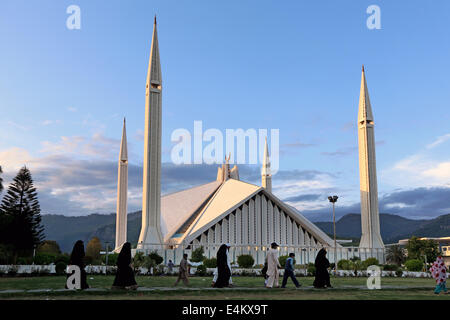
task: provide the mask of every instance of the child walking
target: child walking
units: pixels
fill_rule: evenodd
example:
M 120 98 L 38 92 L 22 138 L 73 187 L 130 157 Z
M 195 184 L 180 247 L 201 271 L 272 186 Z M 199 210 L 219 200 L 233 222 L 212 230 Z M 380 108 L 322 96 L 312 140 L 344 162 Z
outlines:
M 437 259 L 429 270 L 430 271 L 432 276 L 436 281 L 436 287 L 434 291 L 435 294 L 439 294 L 442 290 L 445 293 L 447 293 L 446 282 L 446 268 L 442 256 L 438 256 Z

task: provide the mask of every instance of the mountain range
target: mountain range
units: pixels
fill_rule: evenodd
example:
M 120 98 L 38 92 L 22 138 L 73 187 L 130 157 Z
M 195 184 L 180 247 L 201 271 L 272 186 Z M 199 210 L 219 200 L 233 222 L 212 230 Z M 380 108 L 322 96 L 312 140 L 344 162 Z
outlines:
M 63 252 L 70 252 L 74 243 L 78 240 L 83 240 L 86 244 L 94 236 L 98 237 L 104 244 L 109 241 L 109 247 L 113 247 L 115 243 L 115 224 L 116 214 L 110 214 L 104 215 L 98 214 L 92 214 L 85 216 L 70 217 L 61 215 L 42 215 L 42 220 L 45 230 L 46 240 L 56 240 Z M 398 242 L 398 240 L 409 238 L 414 235 L 418 236 L 437 237 L 450 236 L 450 214 L 442 215 L 430 220 L 414 220 L 391 214 L 380 214 L 380 221 L 381 235 L 385 244 Z M 341 238 L 358 239 L 361 235 L 361 216 L 357 213 L 350 213 L 339 219 L 336 223 L 336 231 L 337 237 Z M 128 213 L 127 234 L 128 241 L 132 243 L 137 243 L 141 226 L 141 211 Z M 333 226 L 332 222 L 315 222 L 315 225 L 329 235 L 333 235 Z

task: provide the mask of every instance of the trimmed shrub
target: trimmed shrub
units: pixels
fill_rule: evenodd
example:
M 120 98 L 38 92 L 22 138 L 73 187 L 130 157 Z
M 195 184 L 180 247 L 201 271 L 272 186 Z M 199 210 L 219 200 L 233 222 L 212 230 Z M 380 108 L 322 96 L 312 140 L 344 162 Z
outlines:
M 422 271 L 424 263 L 421 261 L 417 259 L 410 259 L 405 262 L 405 267 L 406 267 L 408 271 Z
M 56 274 L 60 275 L 64 274 L 65 271 L 67 267 L 67 264 L 62 261 L 60 261 L 56 263 L 55 268 Z
M 162 257 L 155 251 L 154 251 L 149 254 L 150 259 L 154 260 L 156 266 L 157 265 L 158 265 L 162 263 L 163 261 L 163 257 Z
M 400 269 L 398 269 L 395 273 L 397 277 L 402 277 L 403 273 L 404 272 Z
M 35 255 L 34 262 L 35 264 L 40 265 L 47 265 L 53 263 L 57 260 L 58 255 L 50 253 L 38 253 Z
M 352 262 L 350 260 L 342 259 L 343 260 L 339 260 L 337 265 L 339 270 L 352 270 Z
M 70 260 L 70 256 L 67 254 L 62 254 L 60 255 L 56 258 L 56 259 L 55 263 L 57 264 L 58 262 L 62 262 L 66 264 L 67 265 L 68 265 Z
M 362 262 L 362 269 L 364 270 L 368 268 L 369 266 L 374 265 L 379 265 L 379 261 L 375 258 L 371 257 Z
M 315 276 L 316 270 L 316 269 L 313 263 L 309 263 L 307 267 L 307 272 L 308 276 Z
M 400 268 L 397 265 L 393 264 L 385 264 L 387 265 L 383 265 L 383 270 L 386 271 L 396 271 Z
M 18 257 L 17 260 L 16 264 L 19 265 L 31 265 L 33 261 L 33 258 L 31 257 Z
M 241 255 L 237 257 L 239 267 L 244 268 L 251 268 L 255 262 L 253 257 L 251 255 L 245 254 L 243 255 Z
M 118 253 L 114 253 L 112 254 L 108 254 L 108 266 L 115 266 L 117 264 L 117 260 L 119 255 Z M 106 254 L 104 255 L 102 255 L 102 264 L 103 262 L 106 266 Z
M 196 272 L 195 274 L 199 276 L 204 276 L 206 275 L 207 267 L 203 264 L 198 266 L 197 267 Z
M 217 259 L 215 258 L 209 258 L 211 259 L 205 258 L 203 261 L 203 265 L 207 268 L 216 268 L 217 266 Z

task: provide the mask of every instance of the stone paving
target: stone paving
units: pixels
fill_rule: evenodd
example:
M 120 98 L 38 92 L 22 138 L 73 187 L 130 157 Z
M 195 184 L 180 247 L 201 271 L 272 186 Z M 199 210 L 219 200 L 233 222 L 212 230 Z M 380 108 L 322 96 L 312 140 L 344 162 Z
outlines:
M 180 286 L 176 287 L 138 287 L 136 291 L 142 292 L 157 291 L 209 291 L 218 290 L 218 288 L 207 287 L 203 288 L 195 287 L 187 287 Z M 74 292 L 77 290 L 63 289 L 44 289 L 22 290 L 13 290 L 0 290 L 0 294 L 23 293 L 38 293 L 61 292 Z M 342 286 L 325 289 L 328 290 L 369 290 L 366 286 L 362 285 L 357 286 L 355 285 L 342 285 Z M 413 286 L 382 286 L 382 289 L 406 290 L 417 289 L 427 289 L 431 290 L 432 288 Z M 264 290 L 264 287 L 234 287 L 232 288 L 222 288 L 219 290 L 238 291 L 257 291 Z M 87 292 L 114 292 L 127 291 L 125 290 L 113 290 L 106 288 L 90 288 L 83 290 Z M 288 287 L 286 289 L 306 291 L 321 290 L 324 289 L 316 289 L 312 286 L 301 286 L 300 288 Z M 274 288 L 272 289 L 265 289 L 267 290 L 285 290 L 280 288 Z

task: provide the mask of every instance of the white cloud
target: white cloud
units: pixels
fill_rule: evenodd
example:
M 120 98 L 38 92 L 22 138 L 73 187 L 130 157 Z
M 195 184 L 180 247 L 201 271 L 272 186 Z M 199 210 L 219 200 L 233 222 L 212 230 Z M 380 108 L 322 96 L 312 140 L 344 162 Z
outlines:
M 435 166 L 423 172 L 423 175 L 434 179 L 441 180 L 445 183 L 445 181 L 450 182 L 450 162 L 441 162 Z
M 448 154 L 448 149 L 436 150 L 437 147 L 450 138 L 450 134 L 438 137 L 433 143 L 428 145 L 423 149 L 416 153 L 398 161 L 393 166 L 382 171 L 379 178 L 385 183 L 387 183 L 397 188 L 437 187 L 441 187 L 450 186 L 450 154 Z
M 450 133 L 442 136 L 440 136 L 432 143 L 428 145 L 427 146 L 428 149 L 431 149 L 441 144 L 450 139 Z
M 48 126 L 54 124 L 60 124 L 63 122 L 60 120 L 45 120 L 40 123 L 40 124 L 44 126 Z
M 106 137 L 101 133 L 95 133 L 89 138 L 81 136 L 74 136 L 70 137 L 64 136 L 60 137 L 60 141 L 57 142 L 43 141 L 41 152 L 49 155 L 68 154 L 80 157 L 108 159 L 113 159 L 117 157 L 120 149 L 120 140 Z
M 28 151 L 17 147 L 14 147 L 0 152 L 0 165 L 2 166 L 2 170 L 6 173 L 10 172 L 13 173 L 18 171 L 22 167 L 31 161 L 32 158 Z

